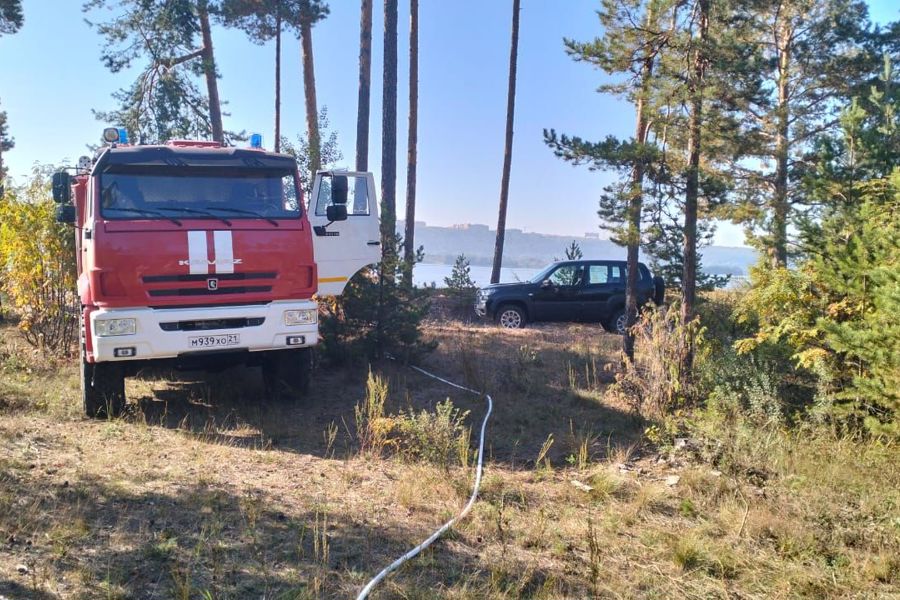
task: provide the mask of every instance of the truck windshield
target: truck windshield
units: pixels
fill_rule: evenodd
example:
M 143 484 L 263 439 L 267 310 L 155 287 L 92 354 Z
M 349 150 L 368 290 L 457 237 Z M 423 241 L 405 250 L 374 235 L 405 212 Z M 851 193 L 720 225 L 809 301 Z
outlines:
M 156 219 L 170 219 L 175 213 L 179 219 L 202 218 L 221 218 L 223 214 L 235 219 L 298 219 L 301 214 L 298 190 L 292 170 L 270 169 L 161 168 L 157 167 L 121 166 L 100 176 L 100 206 L 103 217 L 111 220 Z

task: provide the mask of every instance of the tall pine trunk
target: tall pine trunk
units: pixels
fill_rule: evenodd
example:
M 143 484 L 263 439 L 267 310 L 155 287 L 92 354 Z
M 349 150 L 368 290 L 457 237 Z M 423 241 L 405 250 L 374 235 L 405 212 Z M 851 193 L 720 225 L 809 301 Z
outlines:
M 275 109 L 274 120 L 274 152 L 280 152 L 281 139 L 281 50 L 282 28 L 282 18 L 280 10 L 280 1 L 276 3 L 276 21 L 275 44 L 275 87 L 274 96 Z
M 360 35 L 357 130 L 356 141 L 356 171 L 368 171 L 369 126 L 370 110 L 371 64 L 372 30 L 372 0 L 361 0 Z
M 506 127 L 504 157 L 501 185 L 498 221 L 491 279 L 491 283 L 499 283 L 504 244 L 512 154 L 516 83 L 517 61 L 517 54 L 519 31 L 520 0 L 513 0 L 512 33 L 510 54 Z
M 417 157 L 417 133 L 418 83 L 418 0 L 410 0 L 409 71 L 409 105 L 406 206 L 404 241 L 404 256 L 407 272 L 407 284 L 412 286 L 412 272 L 415 255 L 415 243 L 414 239 L 415 229 Z
M 376 347 L 379 353 L 383 346 L 383 331 L 385 310 L 391 308 L 385 306 L 384 289 L 395 281 L 396 232 L 396 164 L 397 106 L 397 31 L 398 11 L 397 0 L 384 0 L 384 6 L 382 135 L 381 214 L 381 230 L 382 260 L 379 266 L 379 293 L 376 330 Z
M 211 131 L 213 140 L 224 144 L 224 134 L 220 100 L 217 82 L 217 73 L 214 55 L 209 17 L 208 4 L 205 0 L 201 0 L 198 4 L 198 17 L 200 25 L 203 46 L 202 53 L 203 69 L 206 81 L 209 104 L 209 112 Z
M 644 158 L 640 158 L 635 162 L 632 174 L 632 186 L 628 208 L 627 257 L 626 300 L 626 331 L 623 337 L 623 352 L 628 361 L 634 361 L 634 336 L 632 329 L 637 319 L 638 309 L 639 252 L 641 239 L 641 221 L 643 206 Z M 636 115 L 636 125 L 635 140 L 641 146 L 645 144 L 647 135 L 646 114 L 645 105 L 652 75 L 653 59 L 648 49 L 641 66 L 640 88 L 635 107 Z M 648 28 L 652 22 L 652 12 L 648 9 Z
M 381 230 L 383 255 L 395 253 L 396 209 L 396 146 L 397 124 L 397 27 L 398 13 L 397 0 L 384 0 L 384 46 L 382 120 L 382 166 L 381 189 Z M 393 273 L 385 273 L 387 277 L 392 277 Z
M 698 36 L 693 54 L 689 86 L 691 95 L 690 104 L 687 177 L 685 188 L 685 202 L 683 250 L 682 300 L 681 312 L 682 322 L 685 328 L 683 333 L 681 363 L 682 389 L 686 390 L 692 378 L 691 371 L 693 363 L 693 336 L 687 326 L 695 317 L 697 262 L 697 231 L 699 188 L 699 171 L 701 151 L 701 130 L 706 62 L 706 43 L 709 21 L 709 0 L 698 0 L 699 13 Z
M 307 126 L 307 134 L 309 146 L 309 161 L 311 173 L 311 181 L 313 181 L 317 172 L 321 167 L 321 157 L 315 80 L 312 35 L 312 24 L 309 18 L 304 18 L 301 22 L 300 28 L 301 46 L 301 57 L 303 77 Z
M 772 230 L 771 263 L 773 267 L 782 267 L 787 265 L 787 223 L 789 207 L 788 192 L 789 132 L 789 78 L 790 56 L 790 30 L 786 27 L 778 32 L 777 46 L 778 50 L 778 82 L 777 86 L 778 102 L 776 113 L 776 136 L 775 159 L 776 165 L 772 214 Z

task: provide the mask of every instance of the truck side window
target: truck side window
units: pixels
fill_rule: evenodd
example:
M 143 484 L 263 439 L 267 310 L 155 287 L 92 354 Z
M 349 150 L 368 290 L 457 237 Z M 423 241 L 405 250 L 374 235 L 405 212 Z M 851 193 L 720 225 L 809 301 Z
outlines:
M 349 187 L 349 192 L 350 196 L 348 202 L 349 214 L 354 215 L 369 215 L 369 204 L 367 180 L 365 177 L 354 177 L 352 183 Z
M 331 204 L 331 198 L 332 194 L 331 189 L 331 177 L 321 177 L 315 205 L 315 215 L 322 216 L 326 215 L 326 209 L 329 204 Z
M 369 204 L 367 178 L 363 177 L 350 177 L 348 188 L 348 196 L 347 207 L 349 216 L 364 216 L 369 215 Z M 318 216 L 325 216 L 327 207 L 331 202 L 331 177 L 322 177 L 320 181 L 318 194 L 315 207 L 315 214 Z
M 283 207 L 286 211 L 298 211 L 299 209 L 297 194 L 297 187 L 296 187 L 293 173 L 282 176 L 281 182 L 282 190 L 281 194 Z

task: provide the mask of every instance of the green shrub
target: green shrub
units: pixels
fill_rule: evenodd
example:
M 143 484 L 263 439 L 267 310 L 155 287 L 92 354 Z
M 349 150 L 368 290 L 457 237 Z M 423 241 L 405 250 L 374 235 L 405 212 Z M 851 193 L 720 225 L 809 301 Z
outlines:
M 441 466 L 446 469 L 453 463 L 459 463 L 465 465 L 468 461 L 470 431 L 464 424 L 470 411 L 462 411 L 454 406 L 449 398 L 443 402 L 438 403 L 433 412 L 425 410 L 401 412 L 396 422 L 396 442 L 402 454 L 414 460 L 420 460 Z
M 696 385 L 697 378 L 686 378 L 682 372 L 683 340 L 692 339 L 694 347 L 694 369 L 701 369 L 709 353 L 709 349 L 700 320 L 695 320 L 687 325 L 682 324 L 679 310 L 675 308 L 647 308 L 635 328 L 635 361 L 626 363 L 621 371 L 617 374 L 615 382 L 607 392 L 630 407 L 635 412 L 650 419 L 660 419 L 677 410 L 698 403 L 702 398 L 702 389 Z M 684 386 L 684 381 L 691 381 L 689 389 Z

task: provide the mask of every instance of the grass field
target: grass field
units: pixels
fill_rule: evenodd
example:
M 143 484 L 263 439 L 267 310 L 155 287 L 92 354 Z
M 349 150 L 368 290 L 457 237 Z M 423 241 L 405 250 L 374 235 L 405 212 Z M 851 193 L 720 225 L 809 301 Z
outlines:
M 836 438 L 820 431 L 754 430 L 724 421 L 710 422 L 719 453 L 700 451 L 693 445 L 657 447 L 643 440 L 644 422 L 603 396 L 614 375 L 619 339 L 586 325 L 546 325 L 515 332 L 445 321 L 425 329 L 440 345 L 422 364 L 440 375 L 491 392 L 497 409 L 489 426 L 483 492 L 467 521 L 387 581 L 374 598 L 900 598 L 900 450 L 891 444 Z M 260 374 L 236 368 L 203 380 L 154 376 L 128 381 L 129 411 L 123 419 L 96 422 L 81 418 L 76 363 L 40 358 L 7 326 L 0 334 L 0 598 L 271 599 L 348 598 L 386 564 L 424 538 L 465 503 L 472 481 L 471 454 L 444 465 L 402 452 L 404 440 L 391 433 L 381 447 L 360 452 L 355 409 L 365 401 L 369 365 L 317 370 L 310 399 L 297 406 L 267 406 L 259 400 Z M 394 363 L 371 365 L 389 390 L 381 422 L 391 424 L 401 411 L 431 411 L 448 396 L 473 428 L 481 419 L 483 403 Z

